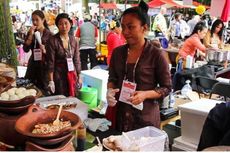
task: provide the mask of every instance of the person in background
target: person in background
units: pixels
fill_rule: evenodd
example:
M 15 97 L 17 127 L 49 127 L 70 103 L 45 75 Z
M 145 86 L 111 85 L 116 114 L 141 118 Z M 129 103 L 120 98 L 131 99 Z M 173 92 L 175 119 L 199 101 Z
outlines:
M 106 115 L 107 119 L 112 120 L 112 127 L 119 131 L 123 131 L 125 132 L 147 126 L 154 126 L 158 128 L 160 127 L 160 116 L 159 103 L 171 90 L 171 85 L 172 87 L 168 64 L 161 50 L 153 45 L 151 41 L 145 39 L 145 35 L 148 30 L 149 23 L 147 14 L 148 8 L 147 4 L 142 0 L 138 6 L 127 9 L 123 12 L 121 18 L 122 34 L 126 40 L 127 44 L 117 47 L 113 52 L 109 67 L 109 75 L 107 87 L 107 100 L 109 107 L 107 108 Z M 132 91 L 128 93 L 122 92 L 127 86 Z M 114 107 L 113 111 L 110 110 Z M 136 90 L 134 89 L 136 85 Z
M 159 13 L 154 19 L 152 29 L 155 33 L 156 38 L 157 37 L 162 36 L 166 36 L 167 27 L 167 23 L 165 18 L 164 16 L 166 13 L 167 9 L 163 7 L 162 6 Z
M 108 66 L 110 64 L 110 60 L 114 49 L 119 46 L 124 44 L 125 42 L 125 40 L 122 34 L 121 33 L 121 27 L 119 21 L 115 21 L 113 20 L 109 23 L 110 31 L 107 36 L 107 41 L 106 39 L 108 51 L 107 62 Z
M 47 58 L 49 79 L 49 83 L 48 88 L 49 86 L 50 91 L 56 95 L 75 96 L 77 86 L 81 87 L 82 82 L 80 76 L 81 66 L 78 47 L 78 43 L 75 38 L 75 37 L 68 34 L 70 30 L 72 21 L 69 16 L 65 13 L 62 13 L 57 16 L 55 23 L 59 30 L 59 32 L 52 37 L 50 39 L 47 45 Z
M 193 57 L 193 59 L 196 52 L 196 49 L 204 53 L 202 54 L 201 52 L 201 56 L 205 56 L 206 47 L 202 44 L 201 39 L 203 39 L 205 36 L 208 30 L 204 22 L 198 22 L 194 28 L 194 29 L 190 37 L 186 39 L 186 40 L 181 48 L 180 47 L 179 53 L 176 59 L 177 63 L 180 59 L 184 61 L 185 61 L 187 56 L 189 55 Z
M 43 12 L 39 10 L 35 10 L 32 14 L 32 22 L 33 24 L 29 30 L 26 37 L 23 46 L 23 50 L 28 53 L 31 49 L 32 53 L 31 56 L 28 62 L 27 70 L 25 76 L 25 78 L 30 80 L 39 88 L 44 91 L 46 91 L 47 84 L 48 78 L 46 71 L 47 64 L 45 60 L 47 52 L 45 48 L 45 46 L 50 38 L 53 34 L 49 31 L 48 26 L 46 22 L 45 17 Z M 39 40 L 35 37 L 35 33 L 37 30 L 40 34 L 41 38 L 41 43 L 40 45 Z
M 188 35 L 191 35 L 193 31 L 195 26 L 200 20 L 200 16 L 198 15 L 194 15 L 192 19 L 187 22 L 188 26 L 189 24 L 190 30 Z
M 180 39 L 184 39 L 186 35 L 188 35 L 190 29 L 189 28 L 188 24 L 181 18 L 182 16 L 182 14 L 180 13 L 176 13 L 175 16 L 175 18 L 171 23 L 169 27 L 169 32 L 171 36 L 172 39 L 176 39 L 174 38 Z
M 90 67 L 91 69 L 97 65 L 96 50 L 96 43 L 98 35 L 97 27 L 89 21 L 91 21 L 91 16 L 87 14 L 84 17 L 84 23 L 78 28 L 75 36 L 79 39 L 80 50 L 81 68 L 83 70 L 88 70 L 88 65 L 87 67 L 88 61 L 88 56 L 90 60 Z
M 49 9 L 47 14 L 48 20 L 47 22 L 50 30 L 51 32 L 55 33 L 55 20 L 56 16 L 55 15 L 52 11 L 52 10 Z
M 207 48 L 217 48 L 215 49 L 221 48 L 219 49 L 223 48 L 223 44 L 222 35 L 223 37 L 224 24 L 222 20 L 218 19 L 216 19 L 213 24 L 211 28 L 211 30 L 209 30 L 203 40 L 204 44 Z

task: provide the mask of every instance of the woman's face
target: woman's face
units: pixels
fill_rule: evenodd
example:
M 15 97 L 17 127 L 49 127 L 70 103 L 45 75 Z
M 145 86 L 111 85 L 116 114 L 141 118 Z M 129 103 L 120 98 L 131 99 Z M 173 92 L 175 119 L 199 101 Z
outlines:
M 206 35 L 208 30 L 209 29 L 205 28 L 204 29 L 200 31 L 199 29 L 198 34 L 198 35 L 200 39 L 203 39 Z
M 130 44 L 130 45 L 138 43 L 140 40 L 144 39 L 145 33 L 147 30 L 147 25 L 141 25 L 141 22 L 135 14 L 127 14 L 123 16 L 121 20 L 122 33 L 128 44 Z
M 219 24 L 215 29 L 215 33 L 219 33 L 222 28 L 222 24 Z
M 32 21 L 33 25 L 37 27 L 36 29 L 38 30 L 43 27 L 44 27 L 43 22 L 44 24 L 45 19 L 43 19 L 39 16 L 34 14 L 33 16 L 32 14 Z
M 66 34 L 70 31 L 71 25 L 68 19 L 64 18 L 60 19 L 58 23 L 58 27 L 60 34 Z

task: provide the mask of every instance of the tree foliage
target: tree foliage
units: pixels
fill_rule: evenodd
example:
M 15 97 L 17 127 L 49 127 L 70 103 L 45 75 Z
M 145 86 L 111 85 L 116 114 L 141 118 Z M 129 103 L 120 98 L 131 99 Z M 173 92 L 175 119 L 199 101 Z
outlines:
M 0 59 L 7 59 L 7 63 L 13 66 L 14 67 L 16 67 L 18 63 L 17 59 L 17 55 L 15 42 L 13 33 L 11 17 L 10 12 L 9 4 L 9 0 L 0 0 Z

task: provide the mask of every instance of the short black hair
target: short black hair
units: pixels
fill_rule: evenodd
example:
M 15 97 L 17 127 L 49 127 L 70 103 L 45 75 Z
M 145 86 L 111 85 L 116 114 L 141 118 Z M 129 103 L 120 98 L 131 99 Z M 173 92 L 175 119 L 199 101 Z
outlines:
M 55 25 L 58 26 L 58 22 L 61 21 L 59 20 L 65 18 L 69 20 L 70 24 L 72 24 L 72 21 L 67 13 L 61 13 L 60 15 L 59 13 L 55 20 Z
M 199 21 L 201 22 L 198 22 L 195 26 L 193 31 L 191 35 L 196 34 L 194 33 L 198 33 L 198 31 L 202 31 L 203 29 L 207 28 L 207 27 L 204 21 Z
M 132 7 L 125 10 L 121 16 L 121 19 L 124 15 L 131 14 L 136 14 L 139 20 L 141 21 L 142 25 L 143 25 L 147 24 L 149 27 L 150 23 L 147 12 L 148 12 L 149 7 L 148 6 L 143 0 L 141 0 L 138 6 L 136 7 Z

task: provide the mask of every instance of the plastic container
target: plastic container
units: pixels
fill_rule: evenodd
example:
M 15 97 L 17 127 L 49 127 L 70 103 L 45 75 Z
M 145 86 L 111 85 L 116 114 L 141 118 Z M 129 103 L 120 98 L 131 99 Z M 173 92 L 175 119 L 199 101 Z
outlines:
M 141 128 L 136 130 L 130 131 L 126 133 L 129 138 L 135 140 L 135 139 L 139 139 L 143 137 L 154 137 L 157 138 L 153 140 L 139 146 L 140 151 L 164 151 L 165 149 L 165 144 L 168 137 L 167 133 L 163 131 L 152 126 L 146 126 L 148 127 Z
M 173 91 L 173 89 L 172 89 L 169 95 L 169 107 L 172 107 L 170 108 L 174 107 L 175 103 L 175 97 Z
M 182 87 L 181 92 L 181 93 L 183 96 L 187 96 L 189 92 L 192 92 L 192 89 L 189 83 L 192 82 L 190 80 L 186 80 L 186 84 Z
M 88 108 L 93 108 L 97 107 L 97 89 L 89 87 L 82 87 L 80 91 L 79 98 L 79 99 L 85 103 L 90 107 Z

